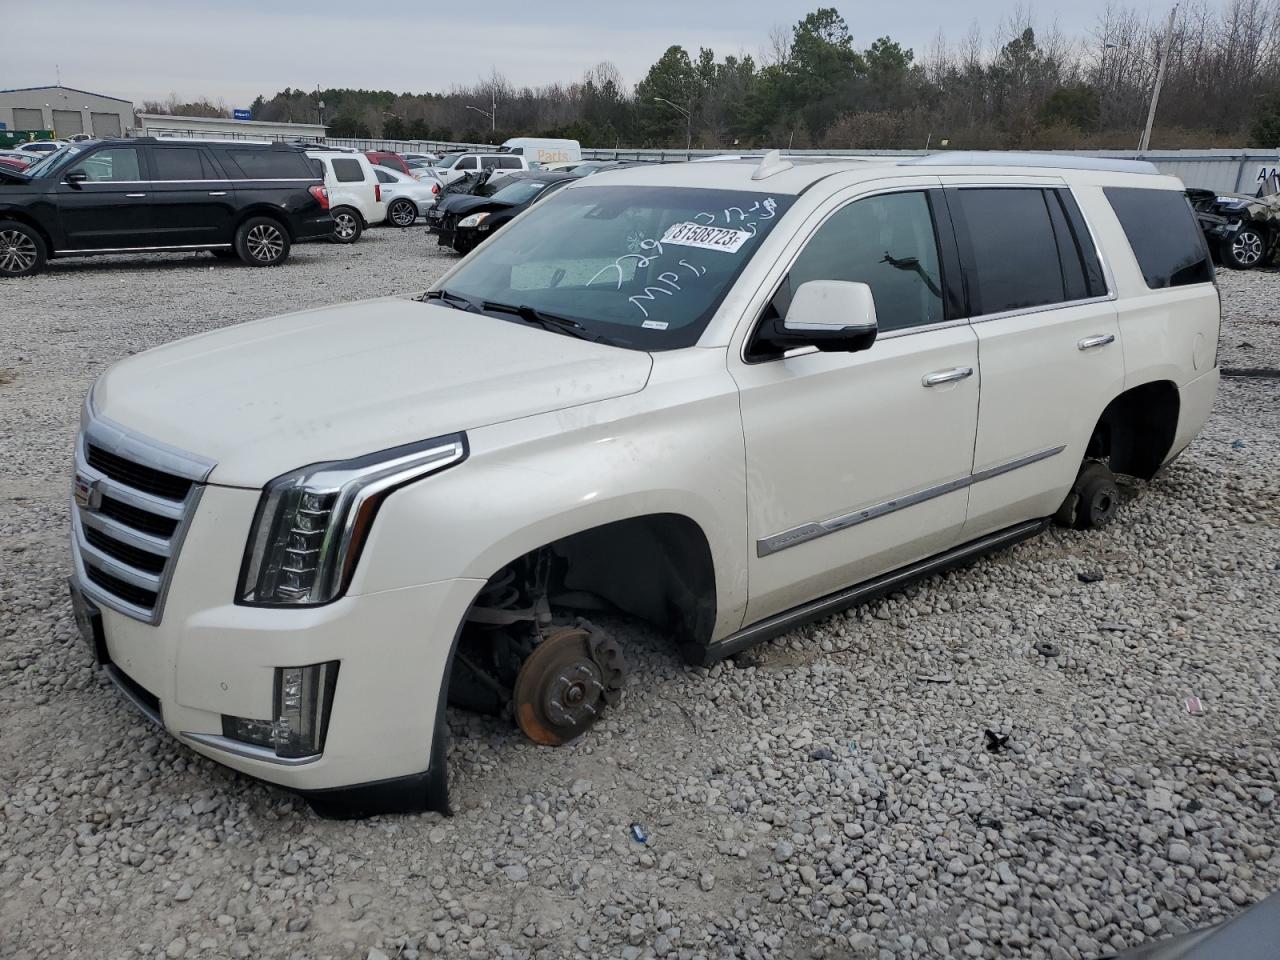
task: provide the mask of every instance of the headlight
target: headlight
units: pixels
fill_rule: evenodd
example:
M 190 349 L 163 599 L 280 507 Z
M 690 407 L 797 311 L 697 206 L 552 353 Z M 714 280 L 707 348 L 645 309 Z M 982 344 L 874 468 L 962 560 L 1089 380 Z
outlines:
M 238 592 L 238 601 L 245 604 L 306 606 L 331 602 L 346 590 L 379 506 L 396 489 L 464 460 L 468 451 L 465 435 L 460 433 L 395 448 L 347 461 L 316 464 L 276 478 L 266 486 L 252 526 Z
M 466 217 L 459 221 L 458 227 L 478 227 L 490 214 L 486 212 L 481 212 Z

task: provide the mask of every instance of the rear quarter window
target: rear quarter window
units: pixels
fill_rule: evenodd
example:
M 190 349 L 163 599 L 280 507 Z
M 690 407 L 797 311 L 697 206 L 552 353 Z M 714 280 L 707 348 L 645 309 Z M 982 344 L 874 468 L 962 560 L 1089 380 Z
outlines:
M 359 161 L 352 159 L 333 159 L 332 166 L 336 180 L 340 182 L 363 182 L 365 178 L 364 171 Z
M 1214 279 L 1213 269 L 1199 226 L 1184 194 L 1178 191 L 1143 188 L 1106 187 L 1104 192 L 1122 227 L 1149 288 L 1158 289 L 1209 282 Z
M 231 170 L 239 174 L 238 179 L 258 180 L 315 179 L 315 173 L 308 158 L 300 152 L 281 150 L 240 150 L 232 149 L 225 152 L 225 156 L 230 162 Z

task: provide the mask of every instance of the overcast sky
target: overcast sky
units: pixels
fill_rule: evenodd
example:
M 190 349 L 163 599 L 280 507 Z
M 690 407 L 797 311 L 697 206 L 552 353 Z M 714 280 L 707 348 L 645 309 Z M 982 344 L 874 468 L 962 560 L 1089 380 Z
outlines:
M 774 25 L 790 25 L 829 0 L 651 0 L 626 3 L 593 0 L 216 0 L 0 0 L 0 89 L 53 84 L 56 62 L 64 85 L 140 101 L 168 96 L 221 98 L 230 106 L 247 106 L 258 92 L 268 96 L 285 87 L 355 87 L 410 92 L 442 91 L 457 83 L 471 83 L 494 67 L 517 85 L 577 80 L 586 68 L 601 60 L 612 60 L 633 85 L 667 46 L 679 42 L 692 52 L 707 45 L 718 53 L 760 53 Z M 975 22 L 989 35 L 1018 8 L 1018 0 L 912 0 L 908 2 L 834 3 L 849 23 L 859 48 L 885 33 L 922 54 L 940 30 L 952 41 L 963 37 Z M 1058 5 L 1030 4 L 1039 26 L 1055 22 L 1066 33 L 1086 35 L 1108 0 L 1076 0 Z M 1163 17 L 1164 3 L 1134 0 L 1134 8 Z

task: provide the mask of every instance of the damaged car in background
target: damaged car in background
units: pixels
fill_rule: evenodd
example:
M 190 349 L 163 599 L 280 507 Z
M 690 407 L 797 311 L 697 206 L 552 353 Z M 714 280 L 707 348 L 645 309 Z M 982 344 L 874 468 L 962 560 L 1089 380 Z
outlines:
M 709 666 L 804 624 L 1027 539 L 1054 522 L 1082 531 L 1104 528 L 1122 508 L 1117 473 L 1149 479 L 1194 440 L 1217 394 L 1220 305 L 1212 268 L 1180 182 L 1136 161 L 970 154 L 793 163 L 773 152 L 762 159 L 636 167 L 567 183 L 490 238 L 420 295 L 339 304 L 215 330 L 123 359 L 100 375 L 82 406 L 71 495 L 72 610 L 92 658 L 132 704 L 191 749 L 243 773 L 302 793 L 319 812 L 341 816 L 448 807 L 447 703 L 505 716 L 536 744 L 569 744 L 623 702 L 630 658 L 607 618 L 646 620 L 688 663 Z
M 1257 196 L 1222 194 L 1202 189 L 1188 189 L 1187 194 L 1215 260 L 1233 269 L 1247 270 L 1274 263 L 1280 239 L 1280 190 L 1274 177 L 1270 177 Z

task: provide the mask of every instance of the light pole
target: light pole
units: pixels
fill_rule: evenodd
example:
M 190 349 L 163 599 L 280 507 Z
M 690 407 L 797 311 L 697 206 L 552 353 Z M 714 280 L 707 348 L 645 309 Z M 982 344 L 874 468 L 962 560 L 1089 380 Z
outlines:
M 496 101 L 493 105 L 494 109 L 493 113 L 485 111 L 480 108 L 470 105 L 466 105 L 466 109 L 476 112 L 491 120 L 491 132 L 496 130 Z
M 1149 147 L 1150 138 L 1159 98 L 1166 73 L 1170 52 L 1177 9 L 1176 3 L 1170 13 L 1161 54 L 1145 127 L 1139 144 L 1138 153 L 1145 152 Z
M 687 110 L 670 101 L 665 98 L 659 97 L 654 97 L 653 101 L 664 103 L 671 107 L 685 117 L 686 121 L 687 144 L 686 151 L 691 152 L 691 113 Z

